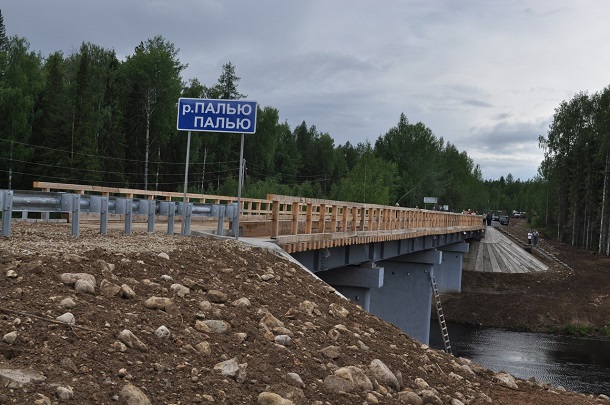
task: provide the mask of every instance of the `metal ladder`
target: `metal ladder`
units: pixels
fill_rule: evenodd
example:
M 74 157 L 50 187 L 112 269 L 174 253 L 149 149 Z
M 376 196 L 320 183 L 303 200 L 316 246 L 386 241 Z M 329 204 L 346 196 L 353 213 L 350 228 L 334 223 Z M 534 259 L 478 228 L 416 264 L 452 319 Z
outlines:
M 451 354 L 451 347 L 447 328 L 444 316 L 442 309 L 440 297 L 434 275 L 430 272 L 430 279 L 434 298 L 436 310 L 438 321 L 440 326 L 444 344 L 445 352 Z

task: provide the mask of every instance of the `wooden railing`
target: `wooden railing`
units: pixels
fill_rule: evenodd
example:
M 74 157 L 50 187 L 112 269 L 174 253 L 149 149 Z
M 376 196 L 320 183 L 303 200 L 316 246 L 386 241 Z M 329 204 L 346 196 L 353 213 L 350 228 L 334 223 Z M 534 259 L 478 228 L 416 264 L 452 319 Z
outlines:
M 269 194 L 266 199 L 241 198 L 240 235 L 246 237 L 271 237 L 288 253 L 356 244 L 386 241 L 459 232 L 479 231 L 485 229 L 480 216 L 419 209 L 308 198 Z M 184 197 L 183 193 L 44 182 L 34 182 L 34 187 L 47 191 L 69 191 L 82 194 L 88 193 L 136 198 L 158 199 L 182 201 Z M 187 201 L 218 204 L 237 203 L 237 197 L 187 193 Z
M 141 198 L 171 201 L 183 201 L 184 193 L 176 192 L 159 191 L 113 187 L 84 185 L 35 181 L 32 187 L 47 191 L 68 191 L 83 194 L 87 193 L 105 196 L 119 196 L 129 198 Z M 251 215 L 256 216 L 265 215 L 271 212 L 271 202 L 263 199 L 241 198 L 242 205 L 241 209 L 242 215 L 247 216 Z M 187 202 L 193 202 L 217 204 L 224 204 L 237 203 L 237 197 L 213 195 L 193 193 L 186 193 Z
M 485 229 L 480 216 L 409 208 L 295 197 L 269 194 L 266 199 L 272 201 L 271 228 L 271 236 L 285 250 L 290 253 L 308 250 L 363 243 L 378 242 L 424 236 L 460 232 L 479 231 Z

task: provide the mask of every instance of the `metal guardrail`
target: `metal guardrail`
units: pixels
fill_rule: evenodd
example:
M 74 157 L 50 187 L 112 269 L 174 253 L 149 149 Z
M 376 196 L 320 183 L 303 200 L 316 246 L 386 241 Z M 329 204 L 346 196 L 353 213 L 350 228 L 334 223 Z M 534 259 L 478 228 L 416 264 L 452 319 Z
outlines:
M 175 217 L 183 217 L 181 234 L 190 235 L 191 222 L 193 217 L 203 217 L 218 218 L 216 232 L 221 235 L 224 231 L 224 220 L 229 219 L 231 236 L 238 236 L 239 229 L 234 229 L 239 225 L 237 204 L 186 203 L 182 202 L 166 201 L 68 193 L 62 192 L 18 191 L 2 189 L 0 193 L 0 207 L 2 214 L 2 236 L 10 238 L 13 212 L 38 212 L 43 214 L 47 220 L 50 213 L 70 213 L 72 218 L 72 236 L 78 237 L 80 233 L 80 213 L 100 214 L 100 234 L 107 234 L 109 214 L 125 215 L 125 233 L 129 235 L 132 231 L 133 215 L 147 215 L 147 232 L 154 232 L 156 216 L 167 216 L 168 228 L 167 233 L 173 236 Z

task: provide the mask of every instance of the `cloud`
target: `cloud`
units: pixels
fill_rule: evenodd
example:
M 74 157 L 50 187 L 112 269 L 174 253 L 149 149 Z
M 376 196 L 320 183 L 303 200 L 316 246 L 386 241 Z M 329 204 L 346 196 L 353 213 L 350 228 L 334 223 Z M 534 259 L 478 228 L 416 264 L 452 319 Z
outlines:
M 610 43 L 607 39 L 607 23 L 610 19 L 610 3 L 596 0 L 542 2 L 531 0 L 512 2 L 467 1 L 385 0 L 381 2 L 355 2 L 351 0 L 264 0 L 256 2 L 244 0 L 158 0 L 86 2 L 79 0 L 14 0 L 1 5 L 8 34 L 26 37 L 34 50 L 40 50 L 44 56 L 56 50 L 76 51 L 84 41 L 115 50 L 120 59 L 130 54 L 139 43 L 160 34 L 180 49 L 179 59 L 188 65 L 183 78 L 196 78 L 205 85 L 215 85 L 224 63 L 230 61 L 235 65 L 241 91 L 264 106 L 273 106 L 292 127 L 304 121 L 331 135 L 337 144 L 373 141 L 396 125 L 402 112 L 413 122 L 422 122 L 435 133 L 465 152 L 482 168 L 484 178 L 497 178 L 510 172 L 523 179 L 534 177 L 543 156 L 537 145 L 538 135 L 545 135 L 555 107 L 579 91 L 597 92 L 608 85 L 607 67 L 610 63 Z

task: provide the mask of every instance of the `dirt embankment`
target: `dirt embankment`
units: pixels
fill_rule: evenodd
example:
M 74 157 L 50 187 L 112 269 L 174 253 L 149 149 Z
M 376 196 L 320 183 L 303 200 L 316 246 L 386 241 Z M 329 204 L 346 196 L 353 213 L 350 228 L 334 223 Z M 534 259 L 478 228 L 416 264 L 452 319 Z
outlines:
M 520 380 L 501 373 L 497 374 L 464 360 L 423 346 L 393 326 L 373 316 L 335 294 L 332 289 L 295 264 L 262 249 L 227 240 L 138 233 L 129 236 L 113 230 L 106 237 L 84 229 L 79 238 L 71 238 L 69 226 L 16 224 L 11 239 L 0 239 L 0 404 L 194 404 L 215 403 L 238 404 L 472 404 L 551 404 L 555 405 L 610 404 L 608 397 L 571 393 L 541 382 Z M 466 302 L 483 293 L 513 301 L 509 293 L 528 295 L 519 290 L 538 285 L 537 292 L 571 288 L 577 276 L 559 269 L 540 279 L 519 283 L 506 279 L 494 286 L 467 276 Z M 531 311 L 558 316 L 557 310 L 539 301 Z M 590 298 L 607 306 L 607 299 L 589 295 L 581 301 L 590 308 Z M 582 316 L 575 309 L 572 317 Z M 475 286 L 484 284 L 486 292 Z
M 462 293 L 443 296 L 443 308 L 445 316 L 450 321 L 523 330 L 554 332 L 568 329 L 599 334 L 610 324 L 610 257 L 599 255 L 556 242 L 541 234 L 539 246 L 563 263 L 569 266 L 569 268 L 533 249 L 533 254 L 550 266 L 548 271 L 522 274 L 515 274 L 467 271 L 463 273 Z M 511 220 L 509 227 L 500 227 L 525 244 L 527 240 L 527 232 L 532 229 L 526 220 Z

